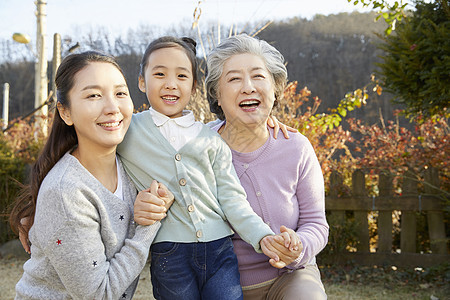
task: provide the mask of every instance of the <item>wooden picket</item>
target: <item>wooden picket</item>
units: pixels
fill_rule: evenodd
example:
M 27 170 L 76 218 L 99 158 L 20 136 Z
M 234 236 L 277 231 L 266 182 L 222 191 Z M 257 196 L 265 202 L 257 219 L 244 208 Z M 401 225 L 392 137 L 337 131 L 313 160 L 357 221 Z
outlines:
M 353 211 L 355 220 L 358 225 L 356 235 L 358 240 L 357 251 L 339 254 L 340 260 L 345 259 L 368 265 L 377 264 L 384 264 L 428 266 L 448 262 L 450 258 L 447 246 L 443 208 L 443 200 L 435 195 L 440 192 L 434 187 L 439 187 L 439 177 L 438 170 L 430 168 L 425 171 L 424 194 L 418 194 L 417 182 L 412 173 L 405 173 L 401 196 L 394 196 L 393 187 L 393 178 L 389 174 L 383 173 L 379 175 L 378 190 L 378 197 L 369 197 L 365 187 L 365 174 L 359 169 L 352 174 L 352 196 L 339 197 L 338 193 L 343 181 L 341 176 L 337 173 L 332 173 L 330 179 L 330 192 L 326 199 L 326 209 L 328 213 L 328 218 L 331 225 L 330 233 L 333 229 L 333 224 L 342 224 L 346 217 L 345 211 Z M 429 233 L 431 253 L 424 254 L 418 253 L 416 248 L 417 234 L 417 224 L 416 215 L 417 211 L 426 213 Z M 370 252 L 369 243 L 368 212 L 378 211 L 377 226 L 378 241 L 376 252 Z M 400 253 L 393 253 L 393 230 L 392 211 L 401 211 L 400 236 Z M 334 258 L 328 258 L 331 262 Z

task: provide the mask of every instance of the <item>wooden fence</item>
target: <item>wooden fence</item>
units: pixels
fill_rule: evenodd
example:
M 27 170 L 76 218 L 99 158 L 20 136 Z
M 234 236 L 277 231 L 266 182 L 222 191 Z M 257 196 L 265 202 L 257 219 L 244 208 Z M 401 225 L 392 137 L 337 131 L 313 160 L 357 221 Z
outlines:
M 362 265 L 377 265 L 390 264 L 398 266 L 428 266 L 450 261 L 450 257 L 447 247 L 443 208 L 445 204 L 442 198 L 435 195 L 440 192 L 435 187 L 439 187 L 439 175 L 437 169 L 429 168 L 424 175 L 425 182 L 423 195 L 418 193 L 417 182 L 412 174 L 405 176 L 403 183 L 401 196 L 394 196 L 393 189 L 393 178 L 388 175 L 380 175 L 378 185 L 379 195 L 375 197 L 368 197 L 365 186 L 365 174 L 359 170 L 352 173 L 352 195 L 348 197 L 338 197 L 338 191 L 342 185 L 342 178 L 337 172 L 330 175 L 330 195 L 326 197 L 326 209 L 329 214 L 328 218 L 330 223 L 330 235 L 333 230 L 333 224 L 344 224 L 346 216 L 346 211 L 353 211 L 355 220 L 358 225 L 356 229 L 358 242 L 356 252 L 348 252 L 337 255 L 339 260 L 351 260 Z M 417 212 L 426 213 L 430 243 L 431 253 L 423 254 L 417 253 L 416 245 L 417 237 Z M 368 213 L 372 211 L 378 211 L 377 225 L 378 241 L 376 252 L 370 252 L 369 243 Z M 393 228 L 392 213 L 394 211 L 401 211 L 400 230 L 400 253 L 393 252 Z M 326 258 L 332 263 L 333 257 Z

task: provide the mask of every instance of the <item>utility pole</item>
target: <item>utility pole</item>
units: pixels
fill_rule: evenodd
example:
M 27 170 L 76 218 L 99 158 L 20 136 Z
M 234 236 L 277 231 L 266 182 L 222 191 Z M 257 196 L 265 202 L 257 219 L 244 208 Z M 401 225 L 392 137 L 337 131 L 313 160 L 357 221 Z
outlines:
M 52 84 L 53 97 L 55 104 L 57 99 L 56 96 L 56 85 L 55 81 L 56 77 L 56 72 L 61 62 L 61 37 L 59 33 L 55 33 L 54 35 L 53 46 L 53 50 L 52 71 L 52 80 L 51 82 Z
M 46 0 L 36 0 L 35 3 L 37 8 L 36 13 L 37 21 L 36 44 L 37 61 L 35 65 L 35 108 L 39 107 L 47 100 L 48 94 L 48 85 L 47 66 L 48 68 L 46 45 L 46 4 L 47 4 Z M 44 105 L 41 110 L 36 113 L 36 124 L 42 131 L 45 137 L 47 136 L 48 130 L 48 106 Z M 37 121 L 39 117 L 41 120 Z

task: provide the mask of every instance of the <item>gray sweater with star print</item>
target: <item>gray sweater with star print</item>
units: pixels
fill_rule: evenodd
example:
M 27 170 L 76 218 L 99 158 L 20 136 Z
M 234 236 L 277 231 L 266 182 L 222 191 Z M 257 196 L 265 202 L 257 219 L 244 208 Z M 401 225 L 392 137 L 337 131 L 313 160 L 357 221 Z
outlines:
M 151 226 L 136 226 L 133 220 L 133 206 L 136 194 L 136 190 L 121 166 L 123 189 L 123 201 L 108 190 L 71 155 L 67 152 L 51 170 L 43 181 L 39 192 L 34 223 L 29 233 L 31 244 L 31 257 L 24 265 L 24 273 L 16 286 L 16 299 L 131 299 L 136 288 L 139 275 L 145 265 L 151 244 L 160 226 L 159 222 Z

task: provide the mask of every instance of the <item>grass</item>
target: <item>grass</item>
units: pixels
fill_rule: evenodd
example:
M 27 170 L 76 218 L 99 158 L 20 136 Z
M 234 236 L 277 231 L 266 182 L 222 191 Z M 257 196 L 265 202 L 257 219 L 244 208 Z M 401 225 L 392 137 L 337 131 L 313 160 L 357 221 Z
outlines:
M 329 299 L 429 299 L 434 300 L 441 299 L 450 299 L 450 263 L 432 268 L 398 268 L 394 266 L 374 266 L 370 267 L 360 266 L 325 266 L 321 267 L 322 280 L 323 280 Z
M 425 269 L 404 269 L 387 266 L 383 267 L 343 266 L 321 266 L 322 279 L 329 299 L 347 299 L 351 300 L 362 299 L 374 300 L 383 299 L 416 299 L 441 300 L 450 299 L 450 264 L 446 264 L 438 267 Z M 20 278 L 22 274 L 22 266 L 25 260 L 9 259 L 0 259 L 0 278 L 2 278 L 2 284 L 0 284 L 0 299 L 14 299 L 14 287 L 16 283 Z M 152 295 L 149 268 L 148 264 L 141 273 L 139 285 L 134 299 L 138 300 L 143 299 L 154 299 Z

